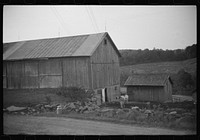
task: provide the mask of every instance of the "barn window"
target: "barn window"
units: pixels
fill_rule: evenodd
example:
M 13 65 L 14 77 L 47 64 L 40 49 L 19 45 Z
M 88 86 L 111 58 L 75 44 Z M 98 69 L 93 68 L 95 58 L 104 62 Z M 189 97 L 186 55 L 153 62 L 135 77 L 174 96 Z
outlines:
M 107 45 L 107 40 L 105 38 L 104 43 L 104 45 Z

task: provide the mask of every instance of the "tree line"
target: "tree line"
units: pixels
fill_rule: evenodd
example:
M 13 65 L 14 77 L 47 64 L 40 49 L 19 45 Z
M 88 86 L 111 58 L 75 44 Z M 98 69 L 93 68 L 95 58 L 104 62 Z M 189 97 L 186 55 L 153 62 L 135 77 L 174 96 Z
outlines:
M 188 59 L 195 58 L 196 56 L 196 52 L 197 46 L 198 45 L 194 44 L 190 46 L 188 46 L 184 49 L 166 50 L 158 49 L 154 48 L 153 50 L 146 49 L 142 50 L 141 49 L 135 50 L 120 50 L 120 52 L 122 56 L 120 59 L 120 66 L 132 65 L 146 63 L 160 62 L 169 61 L 182 61 Z

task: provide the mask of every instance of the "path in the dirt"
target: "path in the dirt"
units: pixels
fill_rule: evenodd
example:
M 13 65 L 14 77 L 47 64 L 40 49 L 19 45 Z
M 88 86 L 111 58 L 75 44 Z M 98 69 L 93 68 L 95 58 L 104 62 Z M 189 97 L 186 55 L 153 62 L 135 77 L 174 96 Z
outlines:
M 55 117 L 41 117 L 31 116 L 11 115 L 4 115 L 3 124 L 4 134 L 48 134 L 55 135 L 53 134 L 64 135 L 117 135 L 169 135 L 181 135 L 194 134 L 194 132 L 188 131 L 179 131 L 167 129 L 155 128 L 150 128 L 134 126 L 118 124 L 103 122 L 84 120 L 73 119 L 69 118 Z

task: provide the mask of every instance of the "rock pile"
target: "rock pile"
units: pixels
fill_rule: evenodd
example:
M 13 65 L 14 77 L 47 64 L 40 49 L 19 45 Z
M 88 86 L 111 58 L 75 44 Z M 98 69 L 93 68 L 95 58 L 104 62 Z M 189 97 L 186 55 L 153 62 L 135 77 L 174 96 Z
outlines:
M 5 109 L 3 109 L 3 111 L 11 114 L 15 114 L 28 115 L 34 115 L 44 112 L 56 111 L 57 107 L 60 104 L 54 104 L 50 105 L 44 104 L 39 104 L 34 106 L 28 107 L 20 107 L 12 106 L 8 107 Z
M 80 102 L 81 101 L 72 102 L 65 104 L 51 104 L 53 105 L 47 104 L 38 104 L 34 106 L 28 107 L 21 107 L 11 106 L 5 109 L 3 109 L 3 111 L 9 113 L 13 114 L 30 115 L 34 115 L 39 114 L 45 112 L 57 112 L 57 114 L 62 114 L 68 113 L 73 111 L 79 113 L 87 113 L 97 111 L 100 107 L 96 105 L 96 101 L 93 97 L 92 99 L 88 99 L 88 101 Z M 62 110 L 58 113 L 58 109 Z
M 158 106 L 154 106 L 153 109 L 145 109 L 147 108 L 139 109 L 141 108 L 134 106 L 136 107 L 131 107 L 131 109 L 126 108 L 122 109 L 102 109 L 98 111 L 97 116 L 120 119 L 133 121 L 135 122 L 151 124 L 158 125 L 165 125 L 170 126 L 172 125 L 176 127 L 190 128 L 194 128 L 195 126 L 196 115 L 194 110 L 190 112 L 187 111 L 189 110 L 186 110 L 178 108 L 164 110 L 164 109 Z
M 96 105 L 96 103 L 92 101 L 88 101 L 84 102 L 76 101 L 78 102 L 71 102 L 67 104 L 62 107 L 62 111 L 64 114 L 67 113 L 74 111 L 74 112 L 83 113 L 87 113 L 97 111 L 100 107 Z

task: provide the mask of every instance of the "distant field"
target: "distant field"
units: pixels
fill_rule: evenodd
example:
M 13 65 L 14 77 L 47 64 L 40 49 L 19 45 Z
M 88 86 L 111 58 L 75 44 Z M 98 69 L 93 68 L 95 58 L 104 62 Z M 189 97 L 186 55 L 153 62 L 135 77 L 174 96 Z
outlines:
M 193 100 L 192 96 L 176 95 L 172 95 L 173 101 L 181 102 L 186 101 L 193 101 L 194 99 Z
M 184 69 L 187 72 L 192 73 L 196 72 L 196 69 L 197 59 L 195 58 L 191 59 L 190 59 L 183 61 L 178 61 L 168 62 L 150 63 L 134 65 L 126 66 L 122 66 L 120 72 L 121 70 L 121 74 L 131 74 L 133 70 L 134 73 L 172 73 L 170 74 L 177 73 L 180 69 Z

